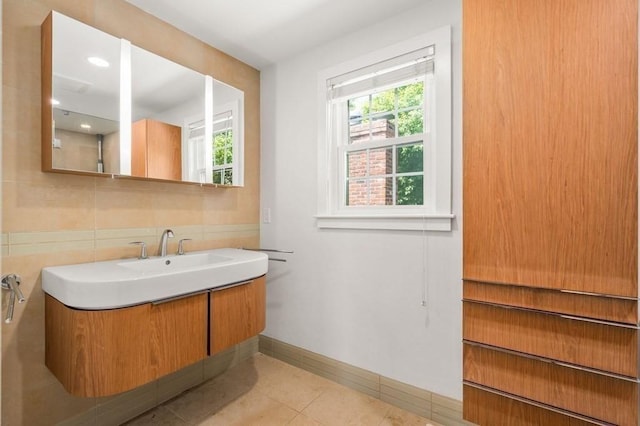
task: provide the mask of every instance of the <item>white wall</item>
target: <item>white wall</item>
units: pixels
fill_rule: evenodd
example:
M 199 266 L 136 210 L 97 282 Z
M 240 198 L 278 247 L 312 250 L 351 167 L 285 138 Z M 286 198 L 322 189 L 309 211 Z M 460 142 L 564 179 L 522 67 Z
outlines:
M 261 111 L 262 141 L 261 208 L 271 208 L 271 223 L 263 223 L 261 229 L 262 246 L 295 250 L 287 263 L 269 262 L 266 335 L 415 386 L 461 400 L 461 297 L 462 243 L 460 218 L 462 198 L 461 111 L 461 0 L 429 0 L 418 8 L 272 66 L 262 71 Z M 320 230 L 315 225 L 317 198 L 317 126 L 324 124 L 317 122 L 317 75 L 319 71 L 372 51 L 429 31 L 450 24 L 453 28 L 453 212 L 456 216 L 453 232 L 428 232 Z M 423 291 L 427 296 L 426 307 L 421 306 Z

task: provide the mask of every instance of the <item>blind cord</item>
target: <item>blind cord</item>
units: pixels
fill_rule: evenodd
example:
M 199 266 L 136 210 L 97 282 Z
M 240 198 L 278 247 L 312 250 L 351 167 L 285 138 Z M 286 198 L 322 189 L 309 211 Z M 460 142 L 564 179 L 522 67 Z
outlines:
M 422 287 L 422 291 L 421 306 L 426 308 L 428 299 L 428 270 L 427 266 L 428 260 L 428 245 L 426 229 L 426 215 L 423 219 L 422 240 Z

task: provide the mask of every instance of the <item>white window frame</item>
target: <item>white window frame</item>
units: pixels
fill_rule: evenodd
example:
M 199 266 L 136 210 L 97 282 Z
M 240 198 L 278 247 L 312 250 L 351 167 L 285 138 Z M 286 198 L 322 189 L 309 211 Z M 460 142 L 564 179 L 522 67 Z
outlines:
M 451 28 L 446 26 L 422 35 L 376 51 L 322 71 L 318 75 L 318 202 L 317 227 L 322 228 L 419 230 L 450 231 L 453 215 L 451 211 L 451 156 L 452 108 L 451 75 Z M 344 187 L 346 181 L 343 164 L 344 151 L 331 128 L 331 103 L 328 98 L 327 83 L 331 79 L 432 45 L 435 46 L 433 81 L 434 98 L 431 105 L 425 97 L 425 109 L 436 113 L 427 115 L 431 121 L 423 125 L 430 130 L 423 140 L 424 162 L 424 206 L 345 206 Z
M 194 116 L 186 118 L 184 124 L 182 151 L 183 163 L 183 180 L 195 182 L 212 184 L 214 168 L 212 163 L 213 153 L 214 121 L 216 116 L 222 113 L 231 111 L 232 119 L 231 129 L 233 136 L 233 162 L 224 166 L 224 168 L 232 168 L 232 185 L 213 184 L 221 186 L 244 186 L 244 138 L 242 125 L 243 121 L 243 99 L 237 99 L 216 107 L 206 116 L 211 118 L 207 121 L 201 116 Z M 191 145 L 188 140 L 189 133 L 188 128 L 201 121 L 205 129 L 200 148 Z
M 241 145 L 240 125 L 241 120 L 239 115 L 241 110 L 239 100 L 234 100 L 218 107 L 214 110 L 213 120 L 212 141 L 216 133 L 215 126 L 216 122 L 215 117 L 221 114 L 230 112 L 232 118 L 231 122 L 233 163 L 226 163 L 217 168 L 212 167 L 213 172 L 230 168 L 232 169 L 232 186 L 243 186 L 241 169 L 242 169 L 240 158 L 242 158 Z M 212 158 L 214 153 L 212 147 Z

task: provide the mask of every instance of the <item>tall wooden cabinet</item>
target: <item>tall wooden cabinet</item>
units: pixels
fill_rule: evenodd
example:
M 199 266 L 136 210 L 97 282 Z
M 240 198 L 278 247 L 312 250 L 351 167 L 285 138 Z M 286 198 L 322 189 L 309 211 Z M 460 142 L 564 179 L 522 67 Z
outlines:
M 463 0 L 464 216 L 463 316 L 464 360 L 464 418 L 479 424 L 604 424 L 638 425 L 638 157 L 638 0 Z

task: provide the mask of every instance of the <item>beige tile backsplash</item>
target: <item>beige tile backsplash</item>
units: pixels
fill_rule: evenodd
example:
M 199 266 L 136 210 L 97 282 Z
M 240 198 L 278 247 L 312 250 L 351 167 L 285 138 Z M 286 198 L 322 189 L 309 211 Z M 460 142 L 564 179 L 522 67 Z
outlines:
M 3 46 L 2 69 L 2 220 L 0 239 L 3 274 L 16 273 L 22 276 L 21 288 L 27 298 L 27 302 L 16 306 L 13 324 L 2 326 L 2 424 L 53 424 L 64 421 L 79 424 L 116 422 L 118 414 L 117 401 L 109 408 L 110 399 L 76 398 L 67 394 L 44 365 L 44 305 L 41 287 L 41 268 L 49 266 L 138 256 L 139 248 L 127 243 L 136 240 L 146 241 L 150 254 L 155 254 L 160 233 L 166 228 L 173 228 L 177 237 L 169 241 L 169 251 L 175 251 L 180 238 L 192 238 L 184 245 L 188 251 L 220 247 L 255 247 L 259 245 L 259 102 L 260 76 L 258 71 L 151 16 L 121 0 L 2 0 L 2 30 Z M 119 37 L 127 38 L 134 44 L 237 87 L 245 92 L 245 188 L 226 189 L 105 177 L 92 177 L 41 172 L 40 25 L 52 9 Z M 158 397 L 142 392 L 134 405 L 156 404 Z M 2 294 L 3 316 L 8 298 Z

